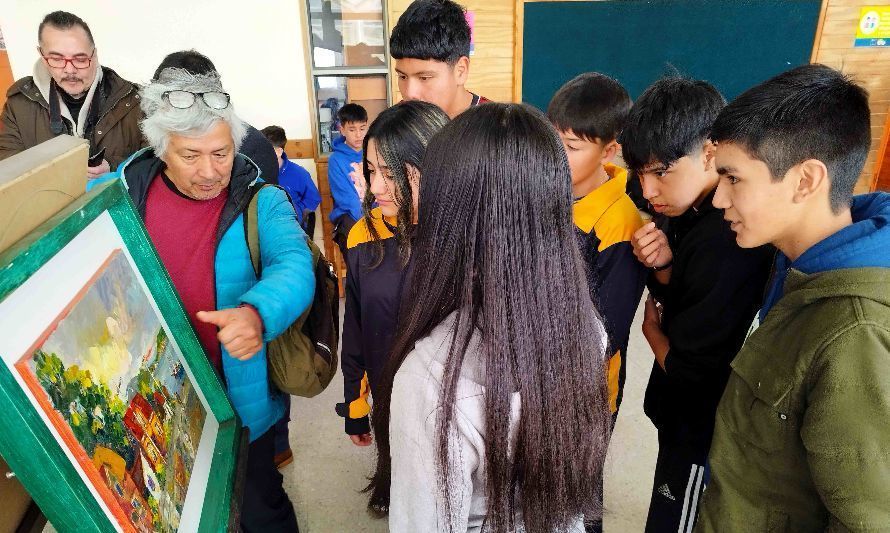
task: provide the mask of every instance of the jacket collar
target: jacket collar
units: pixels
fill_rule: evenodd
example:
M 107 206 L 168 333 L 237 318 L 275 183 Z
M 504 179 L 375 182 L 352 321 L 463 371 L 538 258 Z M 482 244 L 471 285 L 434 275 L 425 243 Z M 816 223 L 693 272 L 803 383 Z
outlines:
M 85 101 L 79 113 L 78 121 L 75 122 L 67 106 L 59 94 L 56 95 L 56 100 L 59 105 L 61 116 L 67 119 L 70 123 L 74 124 L 74 134 L 79 137 L 83 137 L 85 129 L 87 125 L 87 120 L 97 89 L 102 82 L 104 74 L 102 65 L 97 64 L 96 76 L 85 97 Z M 44 99 L 49 105 L 52 112 L 55 103 L 51 100 L 51 96 L 52 77 L 42 58 L 36 61 L 33 70 L 33 79 L 35 85 Z M 55 118 L 51 116 L 51 121 Z
M 607 164 L 603 166 L 610 177 L 606 182 L 593 191 L 573 203 L 573 216 L 576 226 L 585 233 L 589 233 L 607 210 L 625 194 L 628 174 L 626 170 L 613 164 Z
M 245 210 L 251 198 L 263 184 L 260 174 L 260 169 L 251 159 L 241 154 L 236 154 L 232 170 L 232 174 L 229 186 L 229 194 L 221 216 L 217 238 L 217 242 L 236 218 Z M 120 178 L 124 182 L 139 213 L 144 217 L 147 194 L 150 186 L 153 181 L 166 167 L 165 163 L 157 157 L 151 148 L 144 148 L 133 155 L 119 167 Z

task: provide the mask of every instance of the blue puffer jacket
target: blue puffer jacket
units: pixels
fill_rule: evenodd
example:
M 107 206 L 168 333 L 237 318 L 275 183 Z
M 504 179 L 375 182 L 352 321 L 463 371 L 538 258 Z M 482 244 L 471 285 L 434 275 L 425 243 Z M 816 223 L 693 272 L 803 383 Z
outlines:
M 250 259 L 243 228 L 243 214 L 256 188 L 262 185 L 259 168 L 249 159 L 239 154 L 234 161 L 228 199 L 220 218 L 215 264 L 217 309 L 233 308 L 243 303 L 252 305 L 258 310 L 264 325 L 264 341 L 268 342 L 280 334 L 308 308 L 313 297 L 315 280 L 305 234 L 297 222 L 294 210 L 286 195 L 280 189 L 268 188 L 259 191 L 258 204 L 259 232 L 263 277 L 257 281 Z M 257 355 L 245 361 L 232 358 L 222 346 L 223 371 L 230 399 L 244 426 L 249 428 L 251 441 L 263 435 L 284 413 L 286 396 L 278 391 L 269 381 L 265 347 Z M 144 217 L 147 192 L 150 184 L 166 166 L 147 148 L 136 153 L 120 165 L 115 173 L 105 175 L 90 186 L 115 178 L 123 180 L 138 211 Z

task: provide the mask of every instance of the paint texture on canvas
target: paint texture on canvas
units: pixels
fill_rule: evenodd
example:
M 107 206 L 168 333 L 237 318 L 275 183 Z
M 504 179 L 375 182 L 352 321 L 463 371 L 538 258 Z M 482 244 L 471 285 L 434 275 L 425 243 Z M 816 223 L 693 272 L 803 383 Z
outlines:
M 206 414 L 183 365 L 182 357 L 171 341 L 126 255 L 116 250 L 112 255 L 16 366 L 65 442 L 100 495 L 125 531 L 177 531 Z

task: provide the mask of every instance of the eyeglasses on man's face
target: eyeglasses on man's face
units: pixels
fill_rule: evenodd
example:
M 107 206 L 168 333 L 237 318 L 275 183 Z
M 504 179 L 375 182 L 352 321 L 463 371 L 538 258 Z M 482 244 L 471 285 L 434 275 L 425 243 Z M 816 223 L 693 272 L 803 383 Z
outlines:
M 199 95 L 206 106 L 212 109 L 220 110 L 228 107 L 230 101 L 230 97 L 228 93 L 215 91 L 205 92 L 194 92 L 182 90 L 175 90 L 162 93 L 162 99 L 174 108 L 181 109 L 187 109 L 194 105 Z
M 68 63 L 70 63 L 77 69 L 82 70 L 89 67 L 95 54 L 96 49 L 94 48 L 90 55 L 80 54 L 73 57 L 67 57 L 57 54 L 43 55 L 41 50 L 41 55 L 48 65 L 53 68 L 62 69 L 66 68 Z

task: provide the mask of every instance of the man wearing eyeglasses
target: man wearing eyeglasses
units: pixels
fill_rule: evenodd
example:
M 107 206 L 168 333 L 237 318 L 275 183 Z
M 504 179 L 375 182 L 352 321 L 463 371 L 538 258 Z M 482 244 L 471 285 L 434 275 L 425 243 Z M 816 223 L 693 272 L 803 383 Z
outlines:
M 136 152 L 113 173 L 87 183 L 88 189 L 112 179 L 123 179 L 160 259 L 168 272 L 208 359 L 227 387 L 227 394 L 250 436 L 241 510 L 241 531 L 248 533 L 299 532 L 296 517 L 275 462 L 275 425 L 283 416 L 289 398 L 270 385 L 265 344 L 277 337 L 309 307 L 315 291 L 315 277 L 306 235 L 297 223 L 295 210 L 283 190 L 265 187 L 258 164 L 240 153 L 248 126 L 237 116 L 216 72 L 196 75 L 183 68 L 167 68 L 141 90 L 141 105 L 146 117 L 140 124 L 150 147 Z M 262 269 L 258 278 L 253 268 L 245 236 L 244 217 L 255 195 Z
M 90 144 L 90 159 L 87 170 L 87 178 L 94 178 L 109 171 L 145 144 L 138 125 L 142 115 L 139 104 L 138 86 L 122 78 L 109 68 L 100 65 L 98 52 L 88 25 L 75 15 L 60 10 L 46 15 L 38 28 L 38 52 L 40 56 L 35 65 L 33 74 L 16 82 L 7 93 L 8 98 L 2 114 L 0 130 L 0 161 L 61 134 L 73 135 L 87 139 Z

